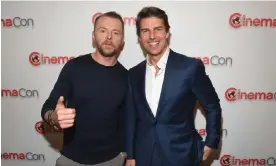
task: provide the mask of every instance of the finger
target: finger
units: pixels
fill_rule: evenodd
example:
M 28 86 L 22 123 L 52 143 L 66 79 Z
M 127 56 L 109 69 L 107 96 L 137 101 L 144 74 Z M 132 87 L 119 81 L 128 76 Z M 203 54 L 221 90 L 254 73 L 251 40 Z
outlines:
M 73 120 L 75 118 L 75 114 L 65 114 L 63 115 L 59 115 L 57 119 L 59 120 L 57 121 L 71 120 Z
M 125 165 L 126 166 L 131 166 L 130 162 L 127 161 Z
M 76 110 L 75 112 L 75 109 L 65 108 L 63 109 L 58 109 L 57 112 L 58 115 L 68 115 L 75 114 Z
M 202 160 L 204 161 L 208 158 L 206 156 L 203 156 Z
M 64 97 L 62 96 L 60 96 L 57 102 L 56 109 L 65 108 L 64 101 Z
M 70 119 L 72 120 L 65 120 L 59 121 L 60 126 L 62 124 L 73 124 L 74 123 L 74 119 Z
M 72 127 L 74 125 L 72 124 L 61 124 L 60 127 L 61 128 L 63 129 Z
M 62 96 L 60 96 L 57 102 L 57 104 L 64 104 L 64 97 Z
M 204 152 L 203 159 L 203 160 L 207 160 L 208 156 L 209 158 L 209 153 L 208 152 Z

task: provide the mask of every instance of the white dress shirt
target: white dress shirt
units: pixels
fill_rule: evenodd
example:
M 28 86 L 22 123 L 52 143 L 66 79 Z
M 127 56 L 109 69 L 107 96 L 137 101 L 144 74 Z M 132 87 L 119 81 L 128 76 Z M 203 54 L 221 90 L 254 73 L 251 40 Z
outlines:
M 159 69 L 159 70 L 156 76 L 155 75 L 156 71 L 154 66 L 150 63 L 147 56 L 146 75 L 146 81 L 145 79 L 146 85 L 146 98 L 149 105 L 154 116 L 156 116 L 156 114 L 159 102 L 161 92 L 165 74 L 166 64 L 168 59 L 169 53 L 169 48 L 168 46 L 165 52 L 158 62 L 157 65 Z

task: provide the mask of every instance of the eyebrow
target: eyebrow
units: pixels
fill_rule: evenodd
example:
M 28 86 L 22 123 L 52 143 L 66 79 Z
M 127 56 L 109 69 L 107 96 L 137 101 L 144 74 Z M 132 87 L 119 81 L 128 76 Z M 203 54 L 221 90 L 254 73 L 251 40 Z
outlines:
M 103 29 L 107 30 L 107 28 L 103 27 L 98 27 L 98 29 Z M 121 32 L 121 31 L 117 29 L 113 29 L 112 31 L 116 31 Z
M 162 26 L 156 26 L 158 27 L 154 27 L 154 29 L 165 28 Z M 149 30 L 149 28 L 143 28 L 140 30 Z

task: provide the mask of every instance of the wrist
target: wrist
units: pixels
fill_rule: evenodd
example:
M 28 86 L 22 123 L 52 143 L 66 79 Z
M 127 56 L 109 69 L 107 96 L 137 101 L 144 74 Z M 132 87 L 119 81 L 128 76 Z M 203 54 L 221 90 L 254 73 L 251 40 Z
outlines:
M 47 120 L 48 118 L 48 123 L 50 126 L 56 128 L 54 129 L 58 129 L 57 122 L 57 121 L 54 117 L 53 119 L 53 115 L 55 111 L 56 110 L 51 110 L 49 111 L 48 112 L 48 116 Z

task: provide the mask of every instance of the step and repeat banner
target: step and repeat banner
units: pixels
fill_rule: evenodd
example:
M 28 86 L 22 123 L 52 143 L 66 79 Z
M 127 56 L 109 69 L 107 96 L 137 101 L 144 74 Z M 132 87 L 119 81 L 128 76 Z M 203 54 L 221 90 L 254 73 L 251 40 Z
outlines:
M 40 111 L 43 104 L 52 89 L 61 69 L 68 60 L 87 53 L 93 52 L 92 41 L 93 24 L 96 17 L 106 11 L 116 11 L 122 15 L 125 25 L 125 37 L 126 45 L 119 59 L 122 64 L 128 69 L 142 61 L 144 57 L 137 40 L 135 22 L 136 15 L 143 7 L 153 5 L 164 9 L 168 14 L 171 27 L 171 41 L 170 46 L 173 50 L 191 57 L 198 58 L 202 60 L 220 98 L 223 111 L 223 122 L 221 147 L 212 165 L 217 166 L 243 165 L 252 166 L 264 165 L 269 166 L 276 166 L 276 120 L 276 9 L 276 2 L 145 2 L 50 2 L 2 2 L 1 25 L 1 58 L 2 62 L 1 113 L 2 118 L 1 157 L 2 166 L 47 166 L 54 165 L 62 145 L 62 132 L 52 130 L 41 122 Z M 204 110 L 199 108 L 196 113 L 195 122 L 196 128 L 202 137 L 206 137 Z

